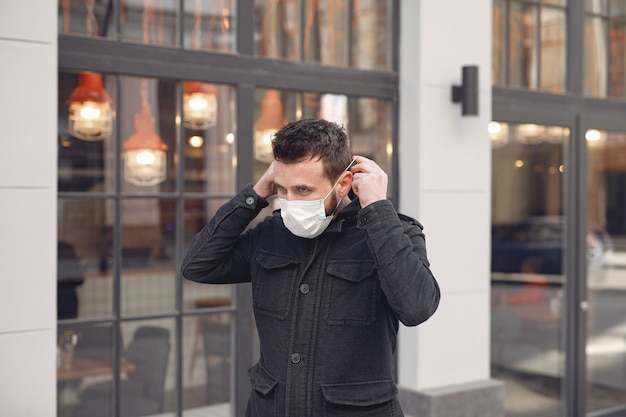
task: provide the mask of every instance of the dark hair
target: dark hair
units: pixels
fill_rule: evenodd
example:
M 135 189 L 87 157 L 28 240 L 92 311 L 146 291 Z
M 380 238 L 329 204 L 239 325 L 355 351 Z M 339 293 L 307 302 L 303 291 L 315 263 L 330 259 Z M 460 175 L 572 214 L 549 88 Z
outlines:
M 275 135 L 272 141 L 273 154 L 276 160 L 288 164 L 300 161 L 304 158 L 312 158 L 317 157 L 322 160 L 324 168 L 324 174 L 332 181 L 338 178 L 351 161 L 348 139 L 344 129 L 336 123 L 321 119 L 304 119 L 284 125 Z

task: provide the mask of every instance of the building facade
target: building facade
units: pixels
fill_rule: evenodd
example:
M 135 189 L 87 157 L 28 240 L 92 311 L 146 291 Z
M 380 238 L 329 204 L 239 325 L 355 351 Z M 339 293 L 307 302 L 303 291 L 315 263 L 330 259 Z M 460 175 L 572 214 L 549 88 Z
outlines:
M 267 137 L 285 122 L 320 116 L 345 125 L 354 153 L 374 158 L 390 175 L 390 198 L 399 210 L 424 223 L 431 263 L 442 289 L 442 302 L 434 318 L 415 328 L 401 328 L 398 350 L 398 383 L 405 412 L 413 416 L 623 416 L 626 385 L 623 240 L 626 235 L 625 170 L 626 95 L 624 2 L 483 0 L 469 1 L 225 0 L 43 1 L 3 5 L 0 29 L 4 142 L 9 150 L 0 156 L 0 180 L 3 262 L 0 337 L 3 396 L 0 415 L 23 416 L 143 415 L 160 416 L 242 416 L 249 392 L 246 370 L 257 360 L 256 339 L 248 286 L 204 286 L 181 280 L 175 269 L 191 238 L 225 200 L 262 174 L 269 163 Z M 18 127 L 33 125 L 35 132 L 24 135 Z

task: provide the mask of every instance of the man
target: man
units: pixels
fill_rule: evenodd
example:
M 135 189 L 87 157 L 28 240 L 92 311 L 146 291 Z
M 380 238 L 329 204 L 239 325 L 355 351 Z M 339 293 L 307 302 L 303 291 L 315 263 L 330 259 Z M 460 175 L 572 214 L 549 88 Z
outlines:
M 415 220 L 397 213 L 387 198 L 387 174 L 373 161 L 361 156 L 351 158 L 346 135 L 338 125 L 324 120 L 309 119 L 290 123 L 277 132 L 272 144 L 275 160 L 255 185 L 250 185 L 221 207 L 209 222 L 193 239 L 182 265 L 182 273 L 187 279 L 205 283 L 227 283 L 252 282 L 253 305 L 260 343 L 260 360 L 249 372 L 253 390 L 249 400 L 246 415 L 250 417 L 309 417 L 328 416 L 395 417 L 404 416 L 396 398 L 397 390 L 394 381 L 394 357 L 399 321 L 408 326 L 415 326 L 429 318 L 436 311 L 440 296 L 438 285 L 429 269 L 422 226 Z M 246 229 L 274 194 L 278 197 L 281 209 L 254 227 Z M 349 193 L 352 188 L 355 198 L 350 200 Z

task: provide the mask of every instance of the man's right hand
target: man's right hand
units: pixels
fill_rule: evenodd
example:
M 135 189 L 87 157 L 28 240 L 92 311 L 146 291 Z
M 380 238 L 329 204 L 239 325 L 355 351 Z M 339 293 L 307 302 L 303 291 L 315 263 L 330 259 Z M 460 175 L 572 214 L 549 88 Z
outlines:
M 266 171 L 259 180 L 253 187 L 254 191 L 263 199 L 267 199 L 276 193 L 276 188 L 274 184 L 274 162 L 272 162 Z

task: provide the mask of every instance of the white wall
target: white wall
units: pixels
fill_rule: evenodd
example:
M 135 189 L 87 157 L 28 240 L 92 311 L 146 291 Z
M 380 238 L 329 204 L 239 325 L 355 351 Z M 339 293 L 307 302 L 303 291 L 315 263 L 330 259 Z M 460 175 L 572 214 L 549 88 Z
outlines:
M 399 382 L 402 387 L 417 390 L 475 382 L 489 378 L 489 309 L 490 203 L 491 150 L 487 129 L 491 116 L 491 0 L 401 0 L 400 79 L 400 211 L 415 217 L 424 224 L 430 262 L 442 290 L 441 304 L 436 314 L 420 327 L 401 330 L 399 350 Z M 479 116 L 461 116 L 460 104 L 451 102 L 451 85 L 461 83 L 461 68 L 465 65 L 479 65 L 480 105 Z
M 56 112 L 57 80 L 57 51 L 56 2 L 46 0 L 12 1 L 2 0 L 0 7 L 0 54 L 2 61 L 0 68 L 0 118 L 2 149 L 0 156 L 0 367 L 0 416 L 23 417 L 56 416 L 56 355 L 55 351 L 56 327 L 56 174 L 57 130 Z

